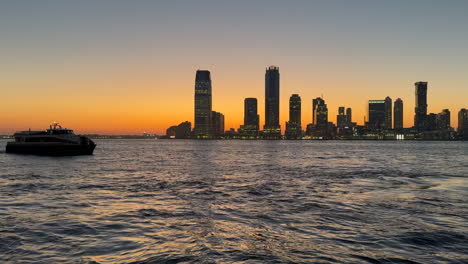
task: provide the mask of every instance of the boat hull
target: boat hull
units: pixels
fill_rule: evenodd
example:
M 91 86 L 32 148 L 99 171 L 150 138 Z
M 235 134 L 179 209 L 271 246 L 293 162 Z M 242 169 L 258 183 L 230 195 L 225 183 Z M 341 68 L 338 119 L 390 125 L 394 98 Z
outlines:
M 26 143 L 8 142 L 6 146 L 6 153 L 27 154 L 39 155 L 54 156 L 64 156 L 87 155 L 92 155 L 94 150 L 96 146 L 95 144 L 77 144 L 55 143 Z

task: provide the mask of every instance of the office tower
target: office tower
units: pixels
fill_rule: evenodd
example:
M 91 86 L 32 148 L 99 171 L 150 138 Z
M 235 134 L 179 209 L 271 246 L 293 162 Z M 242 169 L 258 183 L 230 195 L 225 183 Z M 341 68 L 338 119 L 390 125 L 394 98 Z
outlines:
M 385 99 L 385 120 L 384 125 L 385 129 L 391 129 L 392 127 L 392 100 L 391 98 L 387 96 Z
M 437 130 L 437 115 L 433 113 L 431 113 L 426 116 L 425 126 L 424 129 L 430 131 Z
M 211 81 L 210 72 L 205 70 L 197 70 L 196 74 L 195 87 L 195 122 L 194 133 L 195 137 L 200 138 L 207 138 L 211 136 L 212 106 L 212 88 Z
M 422 131 L 426 129 L 427 128 L 427 124 L 426 120 L 427 116 L 427 93 L 428 83 L 426 82 L 416 82 L 415 85 L 415 108 L 414 127 L 420 131 Z
M 463 139 L 468 139 L 468 110 L 463 108 L 463 109 L 460 110 L 458 114 L 458 132 Z
M 450 125 L 450 111 L 447 109 L 443 109 L 436 117 L 436 126 L 438 130 L 450 130 L 451 126 Z
M 257 104 L 257 99 L 255 98 L 246 98 L 244 101 L 244 124 L 240 126 L 239 132 L 240 136 L 244 138 L 257 138 L 258 134 L 259 126 L 259 116 L 257 110 L 258 109 Z
M 302 137 L 301 113 L 301 99 L 299 95 L 298 94 L 294 94 L 290 97 L 289 106 L 289 120 L 286 124 L 286 138 L 291 139 L 301 139 Z
M 271 66 L 266 69 L 265 78 L 265 118 L 264 133 L 266 137 L 271 138 L 277 138 L 281 137 L 281 133 L 279 121 L 279 108 L 280 86 L 280 80 L 279 67 Z
M 186 121 L 179 124 L 176 129 L 175 136 L 176 139 L 186 139 L 190 137 L 191 127 L 191 123 L 192 122 Z
M 386 104 L 385 100 L 369 100 L 368 111 L 368 127 L 371 129 L 381 129 L 385 127 L 385 122 Z
M 294 94 L 290 97 L 289 112 L 289 121 L 293 123 L 295 123 L 301 125 L 301 98 L 298 94 Z
M 247 125 L 252 126 L 256 126 L 257 131 L 259 127 L 259 116 L 257 110 L 257 99 L 255 98 L 246 98 L 244 101 L 244 125 L 247 126 Z
M 321 98 L 317 98 L 312 100 L 312 124 L 315 125 L 317 124 L 316 115 L 316 109 L 318 102 L 319 104 L 319 99 L 322 100 Z
M 224 133 L 224 115 L 221 113 L 214 111 L 212 111 L 212 119 L 211 123 L 212 129 L 212 135 L 215 137 L 219 137 L 223 135 Z
M 349 126 L 352 122 L 352 110 L 351 108 L 347 108 L 346 111 L 346 115 L 347 119 L 346 121 L 348 124 Z
M 316 98 L 317 102 L 315 114 L 316 126 L 317 131 L 317 135 L 323 137 L 327 137 L 328 135 L 328 129 L 329 125 L 328 118 L 328 110 L 327 105 L 323 99 L 321 98 Z
M 394 129 L 403 129 L 403 101 L 399 98 L 395 100 L 394 107 Z
M 348 122 L 347 121 L 347 115 L 345 113 L 345 107 L 339 107 L 338 109 L 337 122 L 337 126 L 338 128 L 342 128 L 346 126 Z
M 320 97 L 316 97 L 318 98 L 313 99 L 313 124 L 317 126 L 319 122 L 319 112 L 318 114 L 319 106 L 322 111 L 322 113 L 320 116 L 322 119 L 320 123 L 321 123 L 322 126 L 324 124 L 323 119 L 324 116 L 323 115 L 324 105 L 326 109 L 326 106 L 325 101 Z M 328 116 L 326 117 L 327 121 L 325 122 L 328 122 Z M 327 113 L 328 115 L 328 111 L 327 109 Z

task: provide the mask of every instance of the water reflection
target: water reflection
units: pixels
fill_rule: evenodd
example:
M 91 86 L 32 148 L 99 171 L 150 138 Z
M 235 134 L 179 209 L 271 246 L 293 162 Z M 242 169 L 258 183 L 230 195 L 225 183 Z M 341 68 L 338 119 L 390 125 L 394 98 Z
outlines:
M 468 192 L 466 143 L 414 142 L 313 142 L 255 141 L 127 141 L 110 140 L 100 142 L 94 156 L 61 159 L 0 154 L 0 260 L 5 263 L 23 263 L 32 260 L 43 263 L 166 263 L 171 262 L 204 263 L 463 263 L 467 250 L 468 213 L 466 206 Z

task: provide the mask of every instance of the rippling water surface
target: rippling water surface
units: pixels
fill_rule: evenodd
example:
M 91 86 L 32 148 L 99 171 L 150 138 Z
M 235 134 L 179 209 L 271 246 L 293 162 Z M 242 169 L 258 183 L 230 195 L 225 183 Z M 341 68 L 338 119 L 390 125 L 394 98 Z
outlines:
M 468 263 L 468 142 L 269 141 L 98 140 L 94 156 L 64 157 L 43 157 L 0 153 L 0 263 Z M 0 141 L 0 149 L 4 150 L 5 141 Z

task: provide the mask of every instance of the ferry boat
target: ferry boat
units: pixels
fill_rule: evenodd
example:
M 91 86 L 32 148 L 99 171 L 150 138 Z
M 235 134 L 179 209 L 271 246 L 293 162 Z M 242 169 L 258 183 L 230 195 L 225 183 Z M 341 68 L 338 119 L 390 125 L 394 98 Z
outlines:
M 6 146 L 6 153 L 29 154 L 41 155 L 60 156 L 85 155 L 92 155 L 96 145 L 92 140 L 85 136 L 78 135 L 74 134 L 73 130 L 63 128 L 57 123 L 51 124 L 50 128 L 43 131 L 25 131 L 17 132 L 13 135 L 16 141 L 12 142 L 8 142 Z

